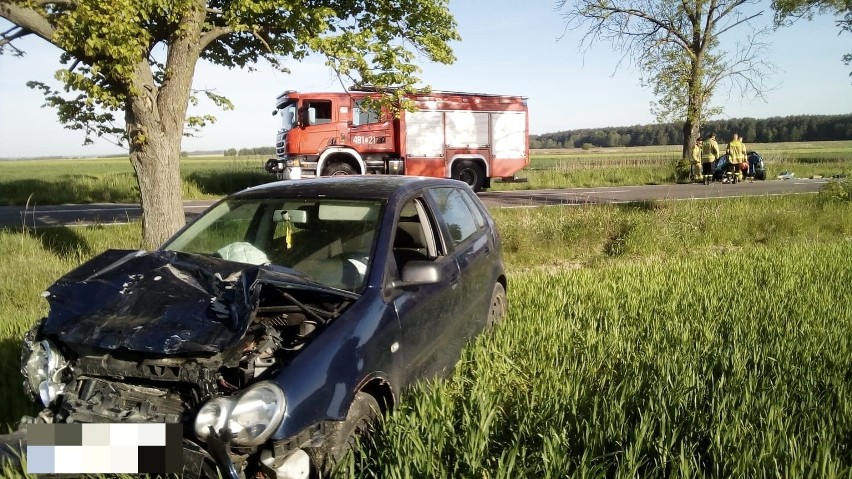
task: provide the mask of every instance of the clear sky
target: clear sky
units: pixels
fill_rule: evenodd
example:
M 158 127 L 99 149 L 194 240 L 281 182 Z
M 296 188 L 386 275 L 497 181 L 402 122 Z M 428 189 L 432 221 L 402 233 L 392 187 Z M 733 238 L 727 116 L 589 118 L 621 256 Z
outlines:
M 453 45 L 457 60 L 452 66 L 421 64 L 423 81 L 435 89 L 521 95 L 529 97 L 530 129 L 535 134 L 572 129 L 653 123 L 648 104 L 654 99 L 649 89 L 640 86 L 637 72 L 628 66 L 615 70 L 620 55 L 611 51 L 609 44 L 599 44 L 583 55 L 578 49 L 579 30 L 564 32 L 564 23 L 552 0 L 511 1 L 507 0 L 451 0 L 450 7 L 456 18 L 462 41 Z M 773 32 L 767 56 L 779 69 L 769 82 L 778 86 L 766 94 L 767 101 L 742 99 L 719 92 L 715 101 L 725 108 L 722 118 L 765 117 L 804 114 L 852 114 L 852 67 L 842 64 L 842 55 L 852 50 L 852 34 L 839 34 L 833 18 L 824 16 Z M 183 151 L 272 146 L 279 119 L 271 115 L 275 97 L 283 90 L 341 91 L 339 80 L 317 58 L 301 63 L 290 63 L 291 73 L 286 75 L 261 64 L 256 72 L 224 69 L 207 64 L 198 65 L 194 87 L 211 89 L 230 98 L 236 106 L 233 111 L 217 111 L 213 105 L 203 105 L 195 113 L 211 113 L 219 122 L 203 130 L 199 137 L 183 139 Z M 53 109 L 42 108 L 42 94 L 25 86 L 26 80 L 51 80 L 58 66 L 59 51 L 38 38 L 28 38 L 20 44 L 28 53 L 24 58 L 0 55 L 0 157 L 83 156 L 123 152 L 120 148 L 103 141 L 82 147 L 83 134 L 60 127 Z M 758 25 L 770 24 L 772 14 L 767 5 Z

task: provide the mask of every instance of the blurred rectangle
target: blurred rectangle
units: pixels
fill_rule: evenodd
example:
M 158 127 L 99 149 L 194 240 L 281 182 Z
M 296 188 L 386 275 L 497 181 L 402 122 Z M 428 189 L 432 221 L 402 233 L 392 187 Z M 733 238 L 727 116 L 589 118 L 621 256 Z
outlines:
M 181 473 L 183 468 L 183 426 L 179 424 L 129 423 L 107 424 L 79 424 L 32 424 L 27 426 L 27 472 L 37 474 L 96 474 L 143 473 L 154 474 Z

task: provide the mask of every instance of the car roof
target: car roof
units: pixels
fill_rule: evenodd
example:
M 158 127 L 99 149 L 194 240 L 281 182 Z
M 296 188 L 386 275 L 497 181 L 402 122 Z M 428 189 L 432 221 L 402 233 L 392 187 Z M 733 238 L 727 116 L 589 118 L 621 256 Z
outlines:
M 455 180 L 424 177 L 385 175 L 352 175 L 348 176 L 324 177 L 307 179 L 278 181 L 250 188 L 231 195 L 231 198 L 288 197 L 324 197 L 378 199 L 386 200 L 398 194 L 426 187 L 449 186 L 458 187 L 465 184 Z

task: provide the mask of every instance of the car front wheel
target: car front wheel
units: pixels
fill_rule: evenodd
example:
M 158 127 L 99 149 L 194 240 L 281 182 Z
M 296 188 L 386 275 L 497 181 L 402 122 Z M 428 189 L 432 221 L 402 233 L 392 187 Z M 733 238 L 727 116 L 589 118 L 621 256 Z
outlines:
M 381 410 L 377 401 L 372 395 L 360 391 L 355 396 L 344 421 L 335 421 L 331 427 L 322 450 L 317 458 L 317 466 L 323 478 L 331 475 L 336 467 L 349 451 L 353 449 L 358 439 L 363 438 L 373 430 L 380 415 Z
M 497 282 L 494 287 L 488 313 L 487 323 L 487 327 L 491 328 L 503 320 L 505 316 L 507 308 L 507 302 L 505 289 L 501 283 Z

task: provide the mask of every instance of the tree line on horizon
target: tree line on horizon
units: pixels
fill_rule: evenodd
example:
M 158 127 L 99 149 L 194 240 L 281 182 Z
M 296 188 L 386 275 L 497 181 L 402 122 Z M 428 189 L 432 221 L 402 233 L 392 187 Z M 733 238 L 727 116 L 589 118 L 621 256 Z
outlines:
M 276 153 L 276 149 L 272 146 L 267 147 L 243 148 L 241 149 L 231 148 L 224 151 L 224 156 L 242 156 L 263 155 L 267 155 L 274 156 Z
M 800 115 L 760 119 L 750 118 L 741 118 L 709 121 L 702 125 L 700 132 L 702 139 L 714 132 L 719 142 L 727 142 L 735 132 L 743 137 L 745 142 L 758 143 L 845 140 L 852 140 L 852 113 L 843 115 Z M 649 146 L 660 145 L 681 145 L 683 136 L 683 126 L 678 123 L 665 123 L 627 126 L 569 130 L 530 136 L 530 149 L 537 149 Z

